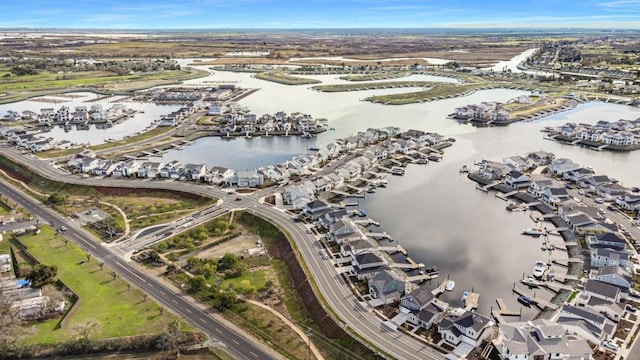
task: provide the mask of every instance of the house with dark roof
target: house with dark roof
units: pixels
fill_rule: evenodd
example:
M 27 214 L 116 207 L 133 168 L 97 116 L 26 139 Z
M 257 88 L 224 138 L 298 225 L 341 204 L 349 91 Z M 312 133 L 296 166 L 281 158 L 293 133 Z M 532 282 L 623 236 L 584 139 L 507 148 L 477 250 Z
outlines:
M 341 209 L 333 211 L 332 211 L 322 214 L 319 219 L 320 225 L 326 229 L 327 229 L 338 220 L 340 219 L 348 216 L 347 210 L 345 209 Z
M 550 321 L 543 319 L 538 319 L 533 321 L 514 323 L 499 324 L 498 328 L 499 334 L 498 338 L 494 341 L 494 345 L 499 351 L 501 358 L 505 360 L 544 359 L 551 359 L 555 360 L 566 359 L 574 359 L 587 360 L 592 359 L 592 350 L 586 340 L 578 336 L 571 334 L 567 334 L 563 327 Z
M 373 277 L 378 273 L 385 270 L 386 263 L 384 259 L 374 251 L 364 251 L 352 258 L 351 263 L 354 272 L 359 280 L 369 279 Z
M 589 279 L 586 283 L 583 291 L 580 295 L 584 298 L 589 297 L 597 297 L 608 301 L 617 302 L 620 300 L 621 292 L 620 288 L 614 285 L 600 280 L 594 279 Z
M 516 189 L 528 188 L 531 182 L 530 176 L 519 171 L 514 170 L 507 175 L 503 181 L 506 185 Z
M 555 156 L 554 154 L 549 152 L 543 151 L 538 151 L 536 152 L 532 152 L 527 154 L 527 159 L 528 159 L 538 166 L 541 166 L 548 165 L 554 160 Z
M 361 252 L 370 251 L 374 250 L 376 247 L 370 240 L 364 239 L 360 238 L 342 242 L 340 246 L 342 256 L 347 257 L 354 257 Z
M 536 179 L 531 181 L 529 187 L 527 188 L 527 192 L 532 195 L 536 197 L 538 197 L 542 196 L 546 189 L 551 187 L 553 186 L 553 182 L 551 180 L 547 179 Z
M 304 214 L 308 217 L 312 219 L 317 219 L 324 214 L 331 211 L 329 205 L 322 201 L 318 200 L 314 200 L 306 204 L 303 210 Z
M 586 189 L 596 190 L 597 187 L 608 184 L 611 184 L 611 180 L 605 175 L 593 175 L 587 177 L 579 182 L 579 186 Z
M 560 206 L 564 203 L 572 199 L 572 198 L 564 187 L 551 187 L 546 189 L 542 195 L 541 199 L 548 204 L 555 207 Z
M 337 220 L 334 224 L 330 226 L 330 239 L 334 241 L 339 245 L 346 241 L 350 241 L 360 239 L 362 239 L 364 236 L 357 228 L 355 224 L 348 218 L 342 218 Z
M 613 200 L 613 199 L 623 195 L 629 190 L 623 186 L 617 183 L 611 183 L 605 184 L 597 187 L 596 192 L 601 198 L 608 200 Z
M 548 168 L 553 174 L 558 175 L 562 175 L 566 172 L 578 169 L 580 168 L 580 165 L 575 163 L 569 159 L 565 158 L 554 159 L 549 165 Z
M 623 268 L 619 266 L 608 266 L 600 268 L 595 276 L 595 279 L 608 284 L 613 285 L 621 289 L 621 292 L 628 293 L 628 291 L 631 287 L 632 283 L 632 279 L 631 274 Z
M 568 171 L 563 174 L 563 178 L 565 181 L 569 181 L 577 183 L 584 180 L 588 177 L 593 176 L 594 172 L 592 169 L 584 168 L 580 168 L 574 170 Z
M 565 305 L 555 313 L 551 320 L 564 327 L 567 333 L 575 334 L 595 344 L 600 344 L 612 337 L 615 331 L 615 325 L 604 316 L 592 310 L 585 307 L 578 307 L 569 305 Z
M 465 311 L 462 315 L 458 316 L 452 313 L 445 317 L 438 325 L 438 332 L 446 343 L 451 346 L 456 347 L 461 344 L 465 344 L 474 348 L 479 346 L 482 342 L 491 336 L 490 328 L 494 325 L 493 321 L 483 315 L 469 311 Z
M 433 324 L 437 323 L 443 318 L 448 307 L 447 303 L 442 301 L 438 301 L 432 293 L 427 283 L 426 283 L 404 296 L 400 301 L 399 312 L 406 315 L 406 320 L 411 323 L 429 330 Z
M 576 299 L 576 305 L 585 307 L 591 310 L 596 313 L 603 315 L 607 318 L 615 322 L 617 322 L 623 317 L 624 313 L 624 304 L 617 302 L 609 301 L 598 297 L 592 296 L 586 298 L 582 296 L 578 296 Z
M 379 272 L 368 281 L 369 292 L 373 298 L 378 301 L 373 302 L 377 305 L 387 305 L 399 300 L 406 290 L 406 283 L 392 270 L 386 269 Z
M 613 232 L 609 232 L 601 234 L 595 235 L 591 235 L 586 237 L 586 241 L 589 249 L 602 248 L 607 248 L 622 251 L 626 250 L 626 241 Z
M 605 248 L 595 248 L 590 250 L 591 268 L 598 268 L 608 266 L 615 266 L 626 267 L 629 260 L 629 254 L 625 251 L 621 251 Z
M 513 170 L 518 172 L 522 172 L 527 170 L 531 168 L 531 165 L 528 160 L 524 158 L 521 156 L 512 156 L 503 159 L 503 163 L 509 167 Z
M 640 194 L 631 192 L 628 192 L 616 200 L 616 204 L 623 208 L 623 209 L 632 211 L 635 210 L 640 210 Z

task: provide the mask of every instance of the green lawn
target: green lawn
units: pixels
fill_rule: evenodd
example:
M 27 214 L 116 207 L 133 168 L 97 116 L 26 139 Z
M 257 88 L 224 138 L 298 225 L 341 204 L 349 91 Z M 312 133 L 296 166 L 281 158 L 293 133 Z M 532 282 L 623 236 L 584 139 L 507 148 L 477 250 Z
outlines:
M 4 203 L 2 202 L 0 202 L 0 215 L 3 215 L 8 214 L 11 209 L 11 208 Z
M 225 279 L 222 283 L 222 288 L 228 288 L 232 285 L 235 290 L 239 293 L 245 293 L 251 289 L 255 291 L 265 288 L 266 278 L 266 270 L 252 271 L 254 272 L 246 271 L 242 276 L 235 278 Z
M 113 280 L 110 269 L 105 266 L 103 270 L 98 267 L 99 261 L 92 258 L 88 263 L 85 252 L 71 241 L 65 246 L 61 236 L 54 238 L 55 231 L 44 226 L 40 235 L 28 235 L 21 238 L 31 254 L 44 264 L 58 265 L 58 278 L 70 287 L 81 299 L 81 305 L 62 329 L 56 329 L 60 319 L 54 319 L 33 325 L 38 332 L 22 341 L 33 343 L 58 343 L 74 337 L 74 326 L 85 323 L 91 319 L 97 320 L 102 326 L 99 336 L 105 338 L 158 333 L 166 330 L 169 322 L 176 318 L 166 310 L 161 316 L 157 304 L 150 299 L 145 300 L 142 292 L 135 288 L 127 289 L 127 283 L 119 278 Z

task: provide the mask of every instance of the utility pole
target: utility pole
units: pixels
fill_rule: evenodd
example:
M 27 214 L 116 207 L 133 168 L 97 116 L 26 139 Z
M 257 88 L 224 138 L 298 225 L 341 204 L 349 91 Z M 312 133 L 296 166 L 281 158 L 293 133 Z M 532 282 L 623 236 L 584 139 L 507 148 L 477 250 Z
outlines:
M 307 327 L 306 336 L 307 334 L 308 340 L 308 360 L 311 360 L 311 340 L 312 332 L 311 328 Z

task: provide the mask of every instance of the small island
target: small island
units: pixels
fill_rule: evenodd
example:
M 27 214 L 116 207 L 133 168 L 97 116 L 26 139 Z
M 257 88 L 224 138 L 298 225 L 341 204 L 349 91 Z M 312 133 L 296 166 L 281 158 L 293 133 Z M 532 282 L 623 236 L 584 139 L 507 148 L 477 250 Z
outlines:
M 610 122 L 602 120 L 593 125 L 585 124 L 567 123 L 560 127 L 554 128 L 548 127 L 543 129 L 544 132 L 548 132 L 547 138 L 574 145 L 583 145 L 599 151 L 603 150 L 620 151 L 630 151 L 640 149 L 640 118 L 633 120 L 625 120 L 621 119 L 615 122 Z

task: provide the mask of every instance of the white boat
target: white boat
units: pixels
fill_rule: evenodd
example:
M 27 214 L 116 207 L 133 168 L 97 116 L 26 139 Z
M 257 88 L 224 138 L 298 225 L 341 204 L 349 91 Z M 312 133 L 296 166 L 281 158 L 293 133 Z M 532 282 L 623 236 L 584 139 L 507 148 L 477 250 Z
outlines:
M 445 289 L 448 291 L 452 291 L 455 287 L 455 282 L 452 280 L 448 280 L 447 284 L 445 285 Z
M 401 167 L 397 166 L 396 166 L 392 168 L 392 174 L 395 175 L 404 175 L 405 169 Z
M 533 271 L 533 275 L 536 279 L 540 279 L 543 276 L 546 269 L 547 265 L 545 262 L 541 261 L 536 261 Z
M 469 173 L 469 166 L 465 164 L 466 165 L 463 165 L 459 171 L 461 173 Z
M 464 291 L 462 296 L 461 301 L 463 301 L 464 302 L 467 298 L 469 294 L 469 292 L 468 291 Z
M 535 288 L 539 286 L 540 284 L 540 282 L 534 278 L 532 277 L 528 277 L 528 278 L 520 280 L 521 283 L 531 288 Z
M 522 229 L 522 234 L 537 237 L 543 235 L 543 233 L 540 229 L 532 228 L 524 228 L 526 229 Z

